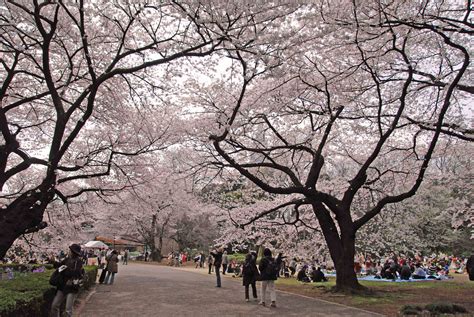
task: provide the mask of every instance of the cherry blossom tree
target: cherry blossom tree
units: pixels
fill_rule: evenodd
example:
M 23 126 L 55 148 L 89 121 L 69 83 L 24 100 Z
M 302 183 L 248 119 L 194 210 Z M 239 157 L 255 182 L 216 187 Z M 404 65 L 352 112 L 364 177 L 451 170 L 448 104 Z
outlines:
M 173 115 L 179 105 L 170 95 L 177 93 L 173 86 L 184 74 L 189 74 L 193 66 L 181 68 L 179 62 L 184 60 L 193 61 L 213 53 L 232 41 L 237 41 L 252 31 L 256 25 L 282 12 L 277 5 L 262 7 L 253 4 L 245 7 L 218 1 L 190 2 L 164 1 L 157 4 L 138 4 L 102 1 L 90 3 L 81 0 L 76 2 L 52 1 L 9 1 L 0 3 L 0 48 L 1 52 L 0 125 L 3 142 L 0 153 L 0 181 L 1 195 L 0 224 L 0 258 L 20 235 L 40 230 L 46 226 L 43 216 L 46 208 L 55 198 L 67 202 L 86 192 L 104 193 L 134 186 L 134 174 L 132 166 L 145 163 L 136 161 L 142 157 L 165 148 L 174 142 L 170 124 L 176 121 Z
M 324 2 L 308 6 L 289 19 L 287 25 L 299 28 L 299 32 L 270 42 L 254 42 L 255 47 L 228 52 L 232 62 L 230 80 L 219 83 L 221 89 L 201 95 L 198 101 L 206 111 L 215 113 L 214 131 L 210 132 L 215 166 L 221 169 L 234 169 L 275 198 L 265 203 L 268 207 L 255 212 L 262 204 L 246 207 L 247 219 L 235 223 L 236 227 L 245 228 L 264 218 L 288 225 L 304 222 L 313 227 L 316 221 L 326 242 L 337 272 L 336 290 L 361 289 L 354 271 L 354 263 L 356 234 L 385 208 L 414 196 L 422 184 L 439 141 L 450 136 L 472 142 L 472 120 L 465 118 L 473 90 L 469 80 L 472 76 L 471 55 L 472 24 L 470 18 L 471 4 L 419 2 L 390 3 L 346 1 L 345 5 L 335 5 Z M 240 80 L 235 79 L 240 70 Z

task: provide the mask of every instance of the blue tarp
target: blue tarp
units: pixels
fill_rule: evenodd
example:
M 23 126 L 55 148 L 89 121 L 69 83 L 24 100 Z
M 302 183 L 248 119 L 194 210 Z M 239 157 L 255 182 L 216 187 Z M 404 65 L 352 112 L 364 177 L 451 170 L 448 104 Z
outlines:
M 409 280 L 402 280 L 397 278 L 396 280 L 390 279 L 379 279 L 374 277 L 376 276 L 370 275 L 372 276 L 358 277 L 358 280 L 365 281 L 369 281 L 388 282 L 423 282 L 439 280 L 446 280 L 450 279 L 450 277 L 444 276 L 437 276 L 436 279 L 431 279 L 433 278 L 427 279 L 414 279 L 410 278 Z M 326 276 L 331 276 L 335 278 L 336 274 L 326 274 Z

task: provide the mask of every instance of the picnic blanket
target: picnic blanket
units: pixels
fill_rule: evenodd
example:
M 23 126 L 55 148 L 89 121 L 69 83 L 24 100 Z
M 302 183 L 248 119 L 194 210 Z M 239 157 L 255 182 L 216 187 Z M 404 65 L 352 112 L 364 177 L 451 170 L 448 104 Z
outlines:
M 453 278 L 448 276 L 442 275 L 435 276 L 435 278 L 415 279 L 410 278 L 409 280 L 402 280 L 398 278 L 394 280 L 392 279 L 381 279 L 377 278 L 373 275 L 369 275 L 371 276 L 358 277 L 358 280 L 365 281 L 389 282 L 423 282 L 441 280 L 447 280 Z M 330 276 L 334 277 L 337 275 L 333 273 L 331 274 L 332 273 L 324 275 L 327 277 Z

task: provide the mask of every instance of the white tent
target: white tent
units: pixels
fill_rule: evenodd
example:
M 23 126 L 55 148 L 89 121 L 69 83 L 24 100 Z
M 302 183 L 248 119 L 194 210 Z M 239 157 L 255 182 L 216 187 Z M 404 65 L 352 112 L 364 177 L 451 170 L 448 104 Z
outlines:
M 86 248 L 92 248 L 107 249 L 109 248 L 106 244 L 100 241 L 89 241 L 83 246 Z

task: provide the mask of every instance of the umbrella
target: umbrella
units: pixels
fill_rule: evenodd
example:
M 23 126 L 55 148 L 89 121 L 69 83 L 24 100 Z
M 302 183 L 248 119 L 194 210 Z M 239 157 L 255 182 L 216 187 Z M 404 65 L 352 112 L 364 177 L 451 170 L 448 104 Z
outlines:
M 100 241 L 88 241 L 84 246 L 84 247 L 89 248 L 93 248 L 108 249 L 109 247 L 104 243 Z

